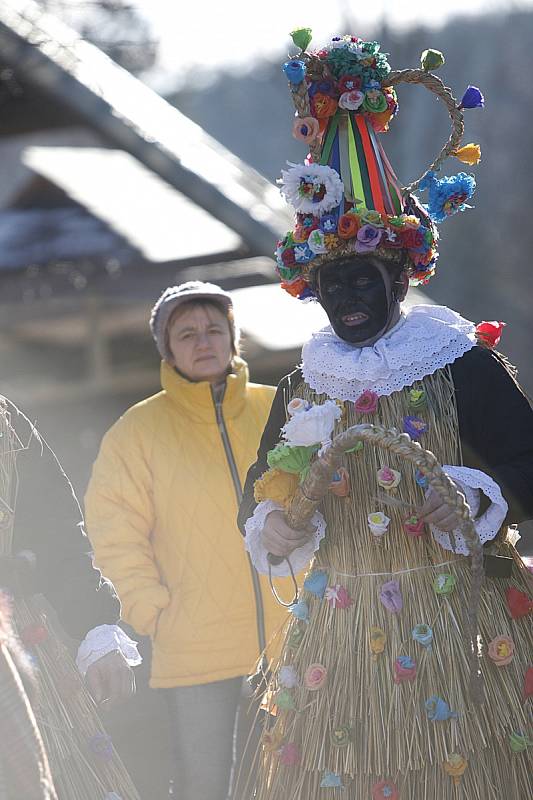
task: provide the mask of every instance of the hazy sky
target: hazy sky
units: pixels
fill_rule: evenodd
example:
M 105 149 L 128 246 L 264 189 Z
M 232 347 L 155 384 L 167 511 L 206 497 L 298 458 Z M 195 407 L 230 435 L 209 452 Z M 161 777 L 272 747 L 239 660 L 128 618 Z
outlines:
M 198 64 L 208 67 L 218 64 L 238 64 L 279 52 L 282 46 L 289 47 L 288 31 L 301 26 L 312 27 L 318 44 L 331 34 L 348 32 L 338 30 L 349 15 L 351 32 L 363 37 L 371 35 L 373 24 L 379 24 L 385 15 L 391 26 L 404 27 L 417 23 L 438 27 L 450 16 L 465 13 L 473 14 L 491 11 L 533 6 L 533 0 L 411 0 L 381 0 L 362 2 L 357 0 L 252 0 L 153 0 L 133 0 L 152 22 L 155 34 L 161 41 L 160 62 L 162 69 L 174 73 L 179 71 L 181 65 L 188 66 Z

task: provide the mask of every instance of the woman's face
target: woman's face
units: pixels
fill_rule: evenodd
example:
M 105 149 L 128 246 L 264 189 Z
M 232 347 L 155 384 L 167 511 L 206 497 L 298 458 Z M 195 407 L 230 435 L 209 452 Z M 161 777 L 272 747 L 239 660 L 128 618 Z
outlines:
M 388 321 L 389 313 L 390 279 L 386 270 L 380 270 L 368 258 L 354 258 L 321 269 L 319 273 L 319 299 L 337 336 L 348 342 L 357 346 L 365 346 L 375 341 L 377 337 L 383 333 Z
M 229 323 L 224 311 L 212 305 L 191 303 L 179 308 L 170 320 L 168 328 L 168 341 L 172 359 L 171 364 L 191 382 L 207 381 L 214 384 L 223 381 L 230 367 L 232 358 L 232 342 Z

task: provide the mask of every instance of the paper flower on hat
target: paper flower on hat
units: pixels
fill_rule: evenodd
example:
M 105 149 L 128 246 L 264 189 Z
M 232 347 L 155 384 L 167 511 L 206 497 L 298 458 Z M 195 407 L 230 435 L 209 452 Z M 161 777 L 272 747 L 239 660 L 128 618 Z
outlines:
M 367 518 L 371 534 L 377 537 L 383 536 L 387 531 L 391 520 L 382 512 L 376 512 L 369 514 Z
M 343 788 L 342 780 L 341 776 L 337 773 L 332 772 L 326 770 L 323 775 L 320 785 L 321 788 Z
M 314 405 L 303 413 L 293 415 L 281 430 L 283 438 L 292 446 L 311 446 L 320 443 L 324 444 L 330 440 L 333 432 L 335 423 L 341 416 L 341 410 L 334 401 L 328 400 L 323 405 Z
M 459 105 L 459 108 L 471 109 L 484 107 L 484 97 L 479 88 L 469 85 L 466 90 Z
M 372 790 L 372 800 L 399 800 L 399 792 L 395 784 L 388 780 L 383 780 L 373 785 Z
M 441 51 L 431 49 L 427 49 L 422 52 L 420 61 L 422 69 L 426 71 L 432 71 L 437 69 L 445 63 L 445 58 Z
M 368 414 L 372 414 L 377 410 L 379 401 L 378 395 L 370 390 L 365 390 L 357 399 L 354 407 L 356 412 L 364 415 Z
M 304 117 L 306 118 L 294 120 L 293 129 L 293 134 L 294 138 L 307 144 L 308 144 L 315 140 L 319 134 L 319 122 L 313 117 Z
M 277 469 L 270 469 L 254 482 L 254 497 L 257 503 L 267 500 L 271 500 L 286 508 L 293 498 L 299 483 L 298 475 Z
M 512 661 L 514 654 L 514 644 L 512 639 L 507 636 L 498 636 L 491 641 L 488 646 L 488 655 L 498 668 L 507 665 Z
M 506 325 L 506 322 L 490 321 L 482 321 L 476 326 L 475 331 L 476 338 L 486 346 L 492 349 L 499 344 L 503 330 Z
M 448 703 L 438 696 L 434 695 L 427 700 L 425 704 L 426 712 L 429 720 L 434 721 L 445 721 L 449 719 L 455 719 L 458 717 L 458 713 L 450 709 Z
M 290 164 L 290 169 L 282 171 L 281 188 L 281 193 L 297 212 L 307 212 L 318 216 L 338 206 L 343 198 L 344 186 L 337 172 L 328 166 L 316 164 L 304 165 L 298 165 Z
M 322 599 L 324 596 L 328 582 L 328 577 L 326 572 L 319 570 L 315 570 L 307 576 L 304 582 L 304 589 L 306 590 L 320 599 Z
M 278 681 L 281 687 L 290 689 L 294 688 L 299 685 L 299 681 L 298 676 L 296 669 L 293 665 L 285 665 L 280 668 L 278 672 Z
M 429 171 L 420 182 L 419 189 L 429 191 L 429 201 L 427 210 L 432 220 L 437 223 L 443 222 L 448 217 L 459 211 L 463 211 L 470 207 L 466 202 L 473 196 L 476 185 L 474 177 L 462 172 L 454 176 L 437 179 L 433 171 Z
M 377 661 L 379 655 L 383 654 L 385 647 L 387 638 L 385 633 L 380 627 L 370 627 L 370 647 L 373 660 Z
M 455 785 L 459 785 L 461 778 L 465 771 L 468 765 L 468 761 L 464 756 L 454 753 L 449 756 L 448 760 L 443 763 L 443 768 L 448 775 L 452 778 Z
M 514 587 L 509 587 L 506 591 L 506 597 L 507 605 L 510 616 L 514 619 L 518 619 L 527 615 L 533 611 L 533 600 L 528 597 L 528 595 Z
M 481 150 L 480 145 L 474 143 L 470 143 L 453 151 L 453 156 L 463 163 L 465 163 L 472 166 L 478 164 L 481 159 Z
M 306 65 L 302 60 L 294 59 L 284 63 L 282 69 L 289 82 L 293 84 L 299 84 L 304 81 L 306 73 Z

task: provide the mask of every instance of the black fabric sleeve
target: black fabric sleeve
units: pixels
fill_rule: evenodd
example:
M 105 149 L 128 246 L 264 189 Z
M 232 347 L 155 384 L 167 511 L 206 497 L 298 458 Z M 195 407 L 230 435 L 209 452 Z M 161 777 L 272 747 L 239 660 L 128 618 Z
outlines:
M 28 447 L 17 455 L 18 488 L 15 512 L 13 552 L 28 550 L 36 554 L 31 590 L 44 594 L 54 609 L 61 624 L 69 636 L 79 640 L 84 638 L 89 629 L 101 624 L 116 624 L 120 616 L 120 605 L 111 584 L 102 581 L 100 573 L 92 564 L 89 541 L 83 530 L 82 512 L 69 482 L 49 448 L 34 435 Z
M 476 346 L 451 365 L 451 370 L 454 381 L 464 465 L 481 470 L 493 478 L 500 488 L 509 506 L 506 524 L 517 523 L 533 517 L 533 411 L 528 400 L 502 356 L 483 347 Z
M 301 370 L 298 369 L 283 378 L 279 384 L 272 404 L 271 411 L 261 438 L 256 461 L 250 468 L 247 474 L 237 521 L 242 534 L 246 534 L 244 528 L 247 518 L 251 517 L 257 505 L 254 498 L 254 482 L 268 469 L 267 458 L 267 453 L 278 444 L 280 437 L 280 430 L 287 420 L 286 407 L 292 396 L 293 388 L 303 380 Z

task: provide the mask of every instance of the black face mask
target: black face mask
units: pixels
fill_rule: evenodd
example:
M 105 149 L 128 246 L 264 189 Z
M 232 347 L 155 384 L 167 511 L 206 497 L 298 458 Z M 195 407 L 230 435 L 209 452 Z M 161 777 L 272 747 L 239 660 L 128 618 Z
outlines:
M 320 302 L 326 313 L 337 336 L 350 343 L 354 344 L 371 340 L 385 328 L 389 317 L 389 304 L 385 282 L 379 270 L 367 260 L 362 258 L 353 258 L 322 269 L 319 275 Z

